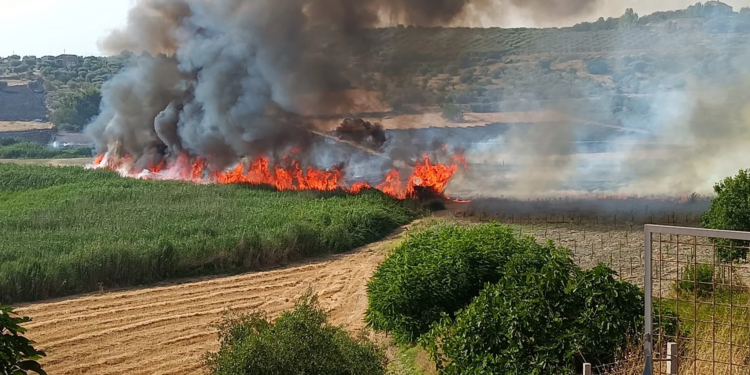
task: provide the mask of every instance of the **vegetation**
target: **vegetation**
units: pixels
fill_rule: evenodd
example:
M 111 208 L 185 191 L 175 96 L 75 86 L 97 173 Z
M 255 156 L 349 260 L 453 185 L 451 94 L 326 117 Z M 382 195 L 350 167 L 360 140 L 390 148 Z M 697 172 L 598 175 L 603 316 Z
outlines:
M 100 92 L 92 87 L 83 91 L 64 94 L 60 99 L 56 109 L 51 117 L 51 121 L 60 129 L 71 131 L 80 131 L 90 122 L 92 118 L 99 114 L 101 98 Z
M 459 106 L 451 104 L 446 104 L 443 108 L 442 116 L 443 118 L 453 122 L 460 122 L 464 120 L 464 114 L 462 110 Z
M 46 355 L 43 351 L 39 351 L 33 347 L 33 342 L 22 336 L 27 330 L 20 325 L 30 322 L 32 318 L 26 317 L 19 317 L 13 312 L 13 308 L 0 305 L 0 372 L 4 375 L 22 375 L 32 372 L 41 375 L 46 375 L 37 361 Z
M 481 373 L 486 374 L 573 374 L 584 362 L 597 363 L 609 363 L 626 348 L 627 340 L 642 329 L 643 293 L 634 285 L 613 279 L 614 271 L 603 265 L 585 271 L 575 266 L 566 250 L 549 247 L 531 259 L 526 255 L 515 257 L 505 265 L 505 276 L 496 284 L 487 288 L 453 319 L 446 317 L 423 339 L 443 374 Z
M 206 356 L 205 364 L 213 375 L 241 375 L 260 374 L 277 375 L 298 374 L 321 375 L 375 375 L 384 374 L 384 356 L 374 345 L 363 338 L 356 340 L 340 328 L 331 326 L 326 322 L 327 318 L 325 313 L 317 303 L 317 297 L 308 292 L 297 302 L 294 310 L 283 314 L 273 322 L 268 321 L 263 315 L 257 314 L 245 315 L 225 320 L 219 327 L 220 350 L 216 353 Z
M 241 185 L 195 185 L 190 183 L 120 179 L 114 172 L 52 167 L 0 165 L 0 225 L 3 229 L 0 238 L 0 301 L 35 300 L 96 290 L 100 282 L 109 287 L 146 284 L 170 278 L 241 271 L 325 253 L 340 253 L 381 238 L 415 216 L 404 205 L 376 191 L 367 191 L 354 197 L 343 193 L 283 192 Z
M 696 293 L 698 297 L 704 297 L 711 296 L 715 290 L 720 291 L 727 288 L 721 284 L 727 283 L 712 265 L 706 264 L 699 264 L 685 266 L 681 273 L 681 282 L 676 284 L 678 292 Z
M 39 144 L 34 142 L 29 142 L 13 138 L 0 138 L 0 159 L 36 159 L 59 158 L 67 158 L 92 157 L 92 149 L 88 147 L 80 147 L 72 149 L 57 149 Z
M 750 183 L 750 170 L 740 170 L 737 176 L 728 177 L 714 186 L 716 197 L 712 200 L 708 211 L 703 215 L 701 224 L 705 228 L 744 231 L 750 231 Z M 727 262 L 733 262 L 741 259 L 747 261 L 748 247 L 748 241 L 730 241 L 718 239 L 712 239 L 717 245 L 716 249 L 718 261 Z
M 503 264 L 514 254 L 533 254 L 541 249 L 532 238 L 517 239 L 509 228 L 496 224 L 469 228 L 453 225 L 440 227 L 419 233 L 397 248 L 379 267 L 368 285 L 368 296 L 369 304 L 365 319 L 374 329 L 391 333 L 396 341 L 402 344 L 416 342 L 419 336 L 427 332 L 431 324 L 440 319 L 442 314 L 451 314 L 466 306 L 484 287 L 486 283 L 495 283 L 503 276 Z

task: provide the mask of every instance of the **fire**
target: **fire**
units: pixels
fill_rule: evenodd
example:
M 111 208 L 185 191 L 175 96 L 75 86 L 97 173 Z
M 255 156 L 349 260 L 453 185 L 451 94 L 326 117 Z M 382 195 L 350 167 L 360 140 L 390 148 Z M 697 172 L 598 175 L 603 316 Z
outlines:
M 310 167 L 302 168 L 299 162 L 291 158 L 296 150 L 284 157 L 281 163 L 273 164 L 268 156 L 260 156 L 245 163 L 239 162 L 232 168 L 225 170 L 212 170 L 208 159 L 197 157 L 191 162 L 191 156 L 183 151 L 171 160 L 161 159 L 158 163 L 153 162 L 144 170 L 136 170 L 131 163 L 131 158 L 127 155 L 122 158 L 112 157 L 108 154 L 103 154 L 96 157 L 93 167 L 115 170 L 125 177 L 159 180 L 181 180 L 199 183 L 270 185 L 281 191 L 290 190 L 306 190 L 329 191 L 340 189 L 356 194 L 368 189 L 372 189 L 371 185 L 365 182 L 356 182 L 346 187 L 344 180 L 344 173 L 340 166 L 334 166 L 326 171 Z M 467 168 L 465 159 L 459 155 L 452 155 L 450 165 L 433 163 L 428 155 L 424 155 L 416 164 L 412 173 L 408 178 L 402 179 L 401 172 L 395 169 L 386 174 L 382 183 L 375 188 L 398 199 L 418 198 L 420 191 L 428 191 L 433 194 L 440 195 L 444 193 L 448 183 L 460 167 Z

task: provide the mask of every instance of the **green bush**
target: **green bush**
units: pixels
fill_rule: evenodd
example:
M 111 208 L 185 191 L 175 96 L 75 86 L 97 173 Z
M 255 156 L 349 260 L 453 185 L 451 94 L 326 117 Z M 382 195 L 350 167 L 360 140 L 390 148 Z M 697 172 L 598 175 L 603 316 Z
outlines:
M 0 244 L 0 301 L 29 301 L 97 290 L 99 281 L 107 287 L 116 287 L 147 284 L 171 278 L 238 272 L 328 253 L 341 253 L 377 240 L 414 218 L 414 213 L 402 203 L 376 191 L 367 191 L 355 196 L 340 192 L 283 192 L 244 185 L 200 185 L 171 181 L 145 181 L 119 178 L 114 172 L 69 167 L 65 168 L 0 164 Z
M 714 291 L 714 289 L 721 289 L 721 285 L 714 285 L 725 283 L 712 265 L 704 264 L 693 265 L 691 264 L 683 268 L 681 276 L 681 280 L 678 285 L 678 290 L 691 293 L 691 294 L 695 292 L 699 298 L 710 296 Z
M 714 186 L 714 190 L 717 195 L 711 202 L 709 209 L 703 215 L 701 224 L 704 228 L 743 231 L 750 231 L 750 170 L 740 170 L 737 176 L 728 177 Z M 745 241 L 730 241 L 719 239 L 711 239 L 716 245 L 717 259 L 723 262 L 732 262 L 740 260 L 747 260 L 749 242 Z
M 460 122 L 464 120 L 464 113 L 460 106 L 452 104 L 447 104 L 443 106 L 442 117 L 447 120 L 454 122 Z
M 390 332 L 398 343 L 414 343 L 420 335 L 428 331 L 431 324 L 439 320 L 444 313 L 451 314 L 468 305 L 472 298 L 478 295 L 486 283 L 496 283 L 502 276 L 503 264 L 514 254 L 530 255 L 542 249 L 532 238 L 517 239 L 510 228 L 495 223 L 469 228 L 458 226 L 444 226 L 414 235 L 396 249 L 377 269 L 367 288 L 369 304 L 365 320 L 375 330 Z
M 599 75 L 603 75 L 609 73 L 609 67 L 607 62 L 605 59 L 597 57 L 587 62 L 587 69 L 590 74 Z
M 613 271 L 605 265 L 600 265 L 591 270 L 582 270 L 573 264 L 567 250 L 548 247 L 543 251 L 529 255 L 523 254 L 516 255 L 505 265 L 504 277 L 496 284 L 488 287 L 454 318 L 444 317 L 421 341 L 437 364 L 441 374 L 573 374 L 584 362 L 597 363 L 609 363 L 625 350 L 628 341 L 643 328 L 643 293 L 635 285 L 615 280 Z
M 340 328 L 331 326 L 326 322 L 327 316 L 317 303 L 317 298 L 308 292 L 297 302 L 294 310 L 283 314 L 273 323 L 258 314 L 246 315 L 227 320 L 219 326 L 220 349 L 218 353 L 210 354 L 205 358 L 205 365 L 213 375 L 248 375 L 252 374 L 283 375 L 377 375 L 384 374 L 384 356 L 374 345 L 363 338 L 355 340 Z
M 29 371 L 41 375 L 46 375 L 37 361 L 46 355 L 43 351 L 36 350 L 33 346 L 34 343 L 21 335 L 27 331 L 20 325 L 31 321 L 30 317 L 16 317 L 12 307 L 7 307 L 0 305 L 0 373 L 4 375 L 20 375 L 27 374 Z

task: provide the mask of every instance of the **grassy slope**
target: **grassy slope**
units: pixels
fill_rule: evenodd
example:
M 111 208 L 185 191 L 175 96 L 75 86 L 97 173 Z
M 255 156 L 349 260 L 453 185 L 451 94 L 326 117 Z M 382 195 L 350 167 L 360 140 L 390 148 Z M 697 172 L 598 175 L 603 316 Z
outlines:
M 369 192 L 356 196 L 349 196 L 342 193 L 278 192 L 267 189 L 235 185 L 223 186 L 121 179 L 107 171 L 89 171 L 72 167 L 63 168 L 1 164 L 0 172 L 0 228 L 0 301 L 34 300 L 96 290 L 100 281 L 109 287 L 144 284 L 175 277 L 233 272 L 280 264 L 292 259 L 326 253 L 343 252 L 379 239 L 413 218 L 413 213 L 401 204 L 377 192 Z

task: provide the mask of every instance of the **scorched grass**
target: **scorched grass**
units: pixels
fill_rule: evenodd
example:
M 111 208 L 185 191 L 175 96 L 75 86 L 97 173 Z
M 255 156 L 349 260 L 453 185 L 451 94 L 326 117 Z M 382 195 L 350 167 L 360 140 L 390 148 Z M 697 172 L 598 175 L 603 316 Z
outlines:
M 353 196 L 342 193 L 285 192 L 240 185 L 195 185 L 189 183 L 122 179 L 109 172 L 56 167 L 0 165 L 0 229 L 0 301 L 9 302 L 35 300 L 97 290 L 100 282 L 107 288 L 151 283 L 171 278 L 234 272 L 281 264 L 288 261 L 318 254 L 343 252 L 379 239 L 413 218 L 413 213 L 402 204 L 374 190 Z

